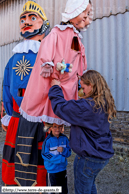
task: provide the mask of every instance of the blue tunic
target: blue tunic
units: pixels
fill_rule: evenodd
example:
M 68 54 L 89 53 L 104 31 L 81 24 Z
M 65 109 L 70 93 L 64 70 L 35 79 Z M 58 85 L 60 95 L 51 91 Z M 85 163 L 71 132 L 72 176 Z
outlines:
M 18 89 L 26 88 L 31 72 L 36 59 L 37 53 L 33 53 L 30 49 L 28 53 L 17 53 L 12 56 L 6 66 L 4 74 L 3 89 L 3 97 L 4 107 L 6 111 L 7 114 L 11 116 L 13 111 L 13 104 L 12 97 L 14 98 L 19 107 L 20 107 L 21 102 L 23 97 L 19 96 L 18 93 L 19 92 Z

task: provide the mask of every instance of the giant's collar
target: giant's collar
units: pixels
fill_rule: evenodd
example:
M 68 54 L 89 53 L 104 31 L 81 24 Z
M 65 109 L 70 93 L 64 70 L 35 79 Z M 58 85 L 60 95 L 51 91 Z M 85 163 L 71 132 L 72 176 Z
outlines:
M 35 53 L 37 53 L 39 49 L 40 45 L 40 42 L 39 41 L 31 40 L 25 40 L 15 46 L 12 51 L 14 52 L 12 53 L 24 53 L 22 52 L 26 53 L 30 52 L 28 51 L 30 50 Z
M 82 38 L 82 36 L 80 32 L 71 24 L 66 24 L 68 25 L 56 25 L 53 27 L 57 27 L 62 31 L 63 31 L 67 28 L 73 28 L 74 32 L 77 33 L 80 38 Z

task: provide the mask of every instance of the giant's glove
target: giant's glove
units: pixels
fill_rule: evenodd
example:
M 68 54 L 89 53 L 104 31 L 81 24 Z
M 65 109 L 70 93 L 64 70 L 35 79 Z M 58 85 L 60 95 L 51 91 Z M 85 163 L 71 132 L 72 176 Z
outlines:
M 1 122 L 3 130 L 7 132 L 8 127 L 11 117 L 10 115 L 6 114 L 3 118 L 2 116 Z
M 53 67 L 51 65 L 47 64 L 45 66 L 41 67 L 41 71 L 40 75 L 43 77 L 47 77 L 45 78 L 50 77 L 51 73 L 53 73 Z

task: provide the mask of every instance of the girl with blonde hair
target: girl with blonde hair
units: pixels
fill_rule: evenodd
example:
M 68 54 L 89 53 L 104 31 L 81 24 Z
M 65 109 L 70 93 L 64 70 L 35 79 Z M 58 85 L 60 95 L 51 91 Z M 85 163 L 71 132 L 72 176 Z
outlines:
M 85 96 L 78 100 L 73 100 L 65 101 L 63 93 L 61 87 L 59 87 L 60 83 L 58 80 L 52 80 L 52 86 L 49 92 L 49 99 L 51 100 L 52 108 L 55 114 L 62 119 L 70 123 L 71 123 L 70 140 L 70 146 L 75 153 L 77 154 L 74 161 L 74 178 L 75 194 L 97 194 L 97 188 L 96 190 L 95 180 L 98 173 L 102 170 L 114 153 L 112 145 L 112 136 L 109 128 L 110 124 L 112 118 L 116 116 L 116 109 L 113 97 L 107 84 L 105 80 L 101 74 L 94 70 L 89 70 L 81 76 L 81 80 L 80 82 Z

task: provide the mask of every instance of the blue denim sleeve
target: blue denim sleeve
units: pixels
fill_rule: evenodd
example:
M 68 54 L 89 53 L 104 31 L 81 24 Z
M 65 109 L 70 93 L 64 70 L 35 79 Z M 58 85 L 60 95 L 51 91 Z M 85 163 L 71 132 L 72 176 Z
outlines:
M 52 86 L 49 91 L 49 98 L 51 101 L 52 108 L 55 114 L 60 118 L 68 122 L 73 125 L 85 126 L 84 125 L 84 113 L 85 111 L 85 116 L 88 112 L 88 110 L 86 106 L 85 99 L 76 100 L 72 100 L 66 101 L 64 98 L 64 96 L 61 88 L 57 85 L 53 86 Z

